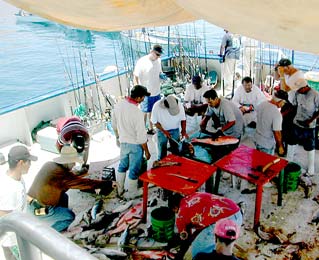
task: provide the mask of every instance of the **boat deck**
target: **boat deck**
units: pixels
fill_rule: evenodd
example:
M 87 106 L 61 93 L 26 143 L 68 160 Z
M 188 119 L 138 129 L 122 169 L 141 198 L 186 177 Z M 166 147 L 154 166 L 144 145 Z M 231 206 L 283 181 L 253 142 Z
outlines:
M 255 194 L 241 194 L 240 190 L 231 187 L 231 181 L 225 173 L 221 182 L 219 192 L 232 199 L 237 203 L 242 201 L 246 204 L 246 208 L 244 216 L 244 223 L 241 230 L 242 234 L 238 240 L 235 249 L 235 254 L 243 259 L 284 259 L 283 256 L 288 256 L 293 254 L 289 252 L 288 244 L 301 254 L 307 255 L 308 259 L 314 259 L 319 255 L 318 232 L 318 227 L 314 224 L 310 224 L 314 213 L 318 210 L 319 205 L 312 199 L 319 194 L 319 185 L 313 186 L 310 198 L 305 198 L 304 192 L 303 188 L 299 186 L 296 192 L 289 192 L 283 196 L 283 206 L 277 207 L 277 190 L 275 187 L 265 188 L 263 194 L 263 202 L 261 216 L 261 229 L 268 234 L 277 234 L 277 243 L 274 243 L 274 237 L 268 241 L 259 238 L 253 230 L 253 223 Z M 89 164 L 90 162 L 90 175 L 98 178 L 100 175 L 104 166 L 113 167 L 117 168 L 119 155 L 119 149 L 116 145 L 115 138 L 109 131 L 105 130 L 97 134 L 93 135 L 90 145 Z M 68 193 L 70 198 L 69 206 L 77 215 L 92 207 L 97 196 L 75 190 L 69 190 Z M 32 163 L 29 173 L 25 177 L 27 189 L 29 188 L 38 171 L 45 162 L 53 159 L 57 154 L 42 150 L 39 144 L 35 143 L 31 147 L 31 153 L 38 156 L 38 161 Z M 149 169 L 157 156 L 155 142 L 156 136 L 149 136 L 149 145 L 152 156 L 148 166 Z M 300 159 L 300 163 L 304 168 L 306 155 L 302 148 L 299 147 L 295 158 Z M 249 131 L 242 139 L 242 143 L 252 147 L 254 147 L 251 137 L 253 133 Z M 153 187 L 150 192 L 149 198 L 157 194 L 157 188 Z M 311 179 L 315 184 L 319 184 L 319 173 Z M 4 173 L 7 168 L 7 164 L 0 165 L 0 172 Z M 6 155 L 11 146 L 0 149 L 0 151 Z M 241 186 L 241 190 L 249 185 L 242 180 Z M 308 246 L 302 249 L 300 243 L 305 242 Z M 316 170 L 319 171 L 319 160 L 316 160 Z M 319 154 L 319 150 L 315 152 L 318 159 Z M 159 200 L 159 204 L 167 203 Z M 188 253 L 186 257 L 190 259 Z

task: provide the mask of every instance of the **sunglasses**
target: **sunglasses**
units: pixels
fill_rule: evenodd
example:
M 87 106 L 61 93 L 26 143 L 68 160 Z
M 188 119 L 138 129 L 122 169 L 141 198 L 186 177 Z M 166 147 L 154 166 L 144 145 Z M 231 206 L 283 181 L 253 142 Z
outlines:
M 156 56 L 160 57 L 162 55 L 160 53 L 156 52 L 155 51 Z

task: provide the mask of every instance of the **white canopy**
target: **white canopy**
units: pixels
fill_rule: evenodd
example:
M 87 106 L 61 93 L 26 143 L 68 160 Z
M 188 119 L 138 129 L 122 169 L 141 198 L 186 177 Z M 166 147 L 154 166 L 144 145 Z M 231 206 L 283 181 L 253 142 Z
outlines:
M 45 18 L 64 24 L 80 28 L 102 31 L 116 31 L 137 28 L 170 25 L 181 23 L 198 19 L 202 19 L 236 33 L 291 49 L 319 54 L 319 35 L 316 30 L 319 26 L 319 21 L 317 13 L 319 9 L 319 0 L 313 0 L 304 1 L 298 0 L 222 0 L 107 0 L 66 0 L 62 1 L 52 0 L 5 0 L 22 9 Z

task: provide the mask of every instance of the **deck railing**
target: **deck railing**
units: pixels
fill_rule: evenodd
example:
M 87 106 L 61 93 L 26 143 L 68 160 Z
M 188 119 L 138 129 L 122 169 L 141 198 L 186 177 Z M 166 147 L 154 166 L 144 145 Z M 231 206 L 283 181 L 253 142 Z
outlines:
M 0 218 L 0 237 L 6 232 L 13 232 L 16 234 L 20 253 L 20 260 L 43 260 L 41 251 L 53 259 L 58 260 L 76 260 L 80 259 L 91 260 L 96 260 L 96 258 L 91 255 L 86 251 L 75 244 L 56 231 L 30 215 L 23 213 L 11 213 Z

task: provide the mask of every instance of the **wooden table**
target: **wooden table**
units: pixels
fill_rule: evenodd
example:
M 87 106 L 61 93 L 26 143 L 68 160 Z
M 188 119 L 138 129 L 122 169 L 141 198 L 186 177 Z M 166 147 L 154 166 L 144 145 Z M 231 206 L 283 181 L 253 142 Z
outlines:
M 143 181 L 143 220 L 146 221 L 147 215 L 148 188 L 148 184 L 151 183 L 162 188 L 185 195 L 189 195 L 195 192 L 199 188 L 216 172 L 217 168 L 214 166 L 182 157 L 171 154 L 160 160 L 166 162 L 177 162 L 181 165 L 172 166 L 160 167 L 148 170 L 138 178 Z M 169 174 L 175 174 L 191 178 L 197 182 L 195 183 Z
M 216 195 L 218 192 L 219 184 L 222 170 L 256 185 L 256 196 L 255 205 L 254 224 L 254 228 L 257 228 L 259 224 L 262 200 L 263 185 L 267 183 L 275 177 L 279 175 L 278 190 L 278 200 L 277 202 L 278 206 L 281 206 L 282 201 L 284 169 L 288 163 L 288 161 L 284 159 L 280 158 L 280 161 L 269 168 L 263 173 L 261 172 L 261 168 L 278 157 L 262 152 L 244 145 L 240 145 L 237 149 L 233 151 L 229 154 L 217 161 L 214 165 L 218 167 L 215 183 L 214 192 Z

